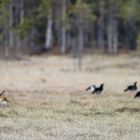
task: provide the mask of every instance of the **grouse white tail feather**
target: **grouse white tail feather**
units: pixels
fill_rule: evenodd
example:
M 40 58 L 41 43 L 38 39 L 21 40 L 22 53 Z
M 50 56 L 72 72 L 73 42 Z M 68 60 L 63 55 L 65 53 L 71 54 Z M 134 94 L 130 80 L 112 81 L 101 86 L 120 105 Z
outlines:
M 86 91 L 90 91 L 89 90 L 92 92 L 95 90 L 96 86 L 94 85 L 89 86 L 87 89 L 86 87 Z

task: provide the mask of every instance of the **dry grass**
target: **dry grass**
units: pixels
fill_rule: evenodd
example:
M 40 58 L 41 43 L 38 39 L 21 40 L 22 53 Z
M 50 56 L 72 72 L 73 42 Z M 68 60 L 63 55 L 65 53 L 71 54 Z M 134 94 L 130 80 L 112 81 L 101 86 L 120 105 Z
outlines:
M 73 60 L 69 58 L 53 56 L 51 57 L 33 57 L 27 60 L 19 61 L 0 61 L 1 69 L 0 68 L 1 78 L 0 84 L 1 86 L 1 90 L 7 89 L 7 93 L 6 94 L 14 103 L 8 107 L 0 107 L 0 139 L 3 140 L 73 140 L 140 140 L 140 100 L 136 99 L 136 100 L 133 99 L 134 93 L 122 93 L 123 90 L 126 85 L 136 80 L 140 83 L 140 70 L 139 72 L 140 64 L 140 57 L 125 55 L 112 57 L 112 56 L 95 56 L 88 56 L 84 59 L 82 71 L 73 71 Z M 85 92 L 85 88 L 91 83 L 100 84 L 101 82 L 105 82 L 105 92 L 100 96 L 95 96 Z

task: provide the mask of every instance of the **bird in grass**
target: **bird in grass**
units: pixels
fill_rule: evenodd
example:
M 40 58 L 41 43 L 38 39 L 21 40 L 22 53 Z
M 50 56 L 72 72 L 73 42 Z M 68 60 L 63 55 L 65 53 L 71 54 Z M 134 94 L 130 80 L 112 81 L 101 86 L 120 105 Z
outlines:
M 0 105 L 3 106 L 8 105 L 8 103 L 13 103 L 9 100 L 8 100 L 6 96 L 4 96 L 4 92 L 6 91 L 4 91 L 0 93 Z
M 134 97 L 135 98 L 140 97 L 140 91 L 138 91 Z
M 136 91 L 137 89 L 137 80 L 136 83 L 135 81 L 133 85 L 129 85 L 124 91 L 124 92 L 131 91 Z
M 92 94 L 97 93 L 98 94 L 102 93 L 102 92 L 104 88 L 104 84 L 102 83 L 99 87 L 95 87 L 95 89 L 92 93 Z
M 92 94 L 96 93 L 99 94 L 103 91 L 104 87 L 104 86 L 103 82 L 98 88 L 96 85 L 89 86 L 86 90 L 86 91 L 90 90 L 92 93 Z

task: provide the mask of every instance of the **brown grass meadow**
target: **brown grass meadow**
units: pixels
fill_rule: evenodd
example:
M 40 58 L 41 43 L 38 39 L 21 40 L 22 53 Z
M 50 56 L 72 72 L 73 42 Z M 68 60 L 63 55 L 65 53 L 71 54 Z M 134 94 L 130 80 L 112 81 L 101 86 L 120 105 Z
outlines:
M 69 57 L 61 56 L 43 56 L 39 57 L 35 56 L 18 61 L 2 60 L 0 62 L 1 67 L 0 70 L 0 90 L 7 90 L 5 94 L 13 103 L 6 107 L 0 107 L 0 140 L 140 140 L 140 99 L 133 99 L 134 93 L 124 93 L 123 90 L 127 85 L 137 81 L 140 89 L 140 57 L 133 54 L 129 55 L 119 55 L 115 56 L 99 55 L 90 55 L 85 57 L 83 61 L 83 67 L 82 71 L 75 70 L 73 66 L 74 60 Z M 91 84 L 95 84 L 99 85 L 101 82 L 105 83 L 105 88 L 103 94 L 99 95 L 92 95 L 84 91 L 86 87 Z

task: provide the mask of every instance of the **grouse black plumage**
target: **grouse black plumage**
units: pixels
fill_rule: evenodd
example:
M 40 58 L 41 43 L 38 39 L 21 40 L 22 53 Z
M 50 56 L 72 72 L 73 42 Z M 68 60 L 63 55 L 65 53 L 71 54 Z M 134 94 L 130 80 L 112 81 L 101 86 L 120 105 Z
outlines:
M 140 97 L 140 91 L 138 91 L 134 97 L 135 98 Z
M 103 82 L 99 87 L 95 87 L 95 90 L 91 93 L 94 94 L 96 93 L 99 94 L 103 91 L 104 87 L 104 86 Z
M 90 90 L 92 93 L 93 94 L 98 93 L 96 94 L 100 94 L 103 90 L 104 88 L 104 84 L 101 84 L 98 88 L 96 85 L 92 85 L 87 88 L 86 87 L 86 91 Z
M 131 91 L 136 91 L 137 89 L 137 83 L 136 81 L 133 85 L 129 85 L 124 91 L 124 92 Z

